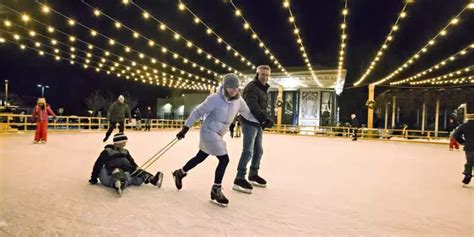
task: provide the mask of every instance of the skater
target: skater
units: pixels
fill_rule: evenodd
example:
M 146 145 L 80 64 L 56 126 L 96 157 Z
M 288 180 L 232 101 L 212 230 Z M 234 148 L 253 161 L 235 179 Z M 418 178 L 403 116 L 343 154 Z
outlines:
M 124 102 L 125 100 L 124 96 L 120 95 L 117 101 L 112 104 L 107 112 L 107 117 L 109 121 L 109 127 L 103 140 L 103 142 L 106 142 L 114 129 L 116 128 L 117 124 L 119 124 L 119 131 L 120 133 L 124 133 L 125 122 L 125 118 L 130 119 L 131 119 L 130 111 L 128 105 Z
M 352 141 L 357 141 L 357 134 L 359 127 L 360 129 L 360 124 L 358 119 L 357 118 L 356 114 L 351 114 L 351 124 L 350 122 L 352 129 Z
M 234 129 L 235 133 L 235 137 L 240 137 L 241 135 L 240 126 L 240 122 L 238 118 L 235 123 L 235 127 Z
M 454 137 L 454 133 L 458 125 L 454 120 L 453 118 L 450 118 L 449 123 L 447 127 L 447 132 L 448 132 L 450 137 L 449 150 L 452 151 L 454 147 L 457 150 L 459 150 L 459 144 Z
M 135 111 L 134 116 L 135 120 L 136 118 L 135 130 L 139 130 L 140 132 L 141 128 L 141 123 L 142 115 L 138 107 Z
M 464 149 L 466 156 L 466 163 L 464 166 L 464 179 L 461 181 L 466 185 L 470 183 L 472 176 L 472 172 L 474 164 L 474 114 L 470 114 L 467 119 L 469 120 L 457 128 L 454 133 L 454 137 L 460 144 L 464 144 Z
M 113 140 L 114 144 L 107 144 L 94 164 L 89 184 L 97 184 L 99 179 L 102 184 L 106 186 L 115 188 L 118 195 L 121 196 L 123 188 L 132 185 L 138 186 L 149 183 L 159 188 L 160 188 L 163 180 L 163 174 L 158 171 L 155 176 L 143 170 L 139 170 L 137 165 L 127 149 L 123 148 L 126 146 L 127 138 L 123 133 L 118 133 L 114 135 Z M 131 175 L 134 171 L 135 173 Z
M 236 126 L 237 118 L 236 116 L 232 122 L 229 127 L 230 135 L 231 138 L 234 138 L 234 130 Z
M 254 119 L 244 100 L 240 97 L 239 90 L 239 78 L 234 74 L 226 74 L 221 85 L 215 94 L 208 96 L 204 102 L 197 106 L 186 121 L 180 132 L 176 135 L 178 139 L 183 139 L 191 126 L 200 118 L 205 116 L 200 132 L 200 139 L 199 150 L 196 156 L 191 159 L 180 169 L 175 170 L 173 174 L 176 186 L 179 191 L 182 187 L 182 180 L 190 170 L 202 162 L 210 155 L 216 156 L 219 161 L 218 165 L 215 171 L 214 185 L 212 187 L 210 195 L 212 202 L 222 206 L 227 206 L 229 202 L 222 192 L 221 186 L 225 171 L 229 158 L 225 142 L 223 138 L 236 114 L 239 113 L 247 119 Z
M 243 117 L 240 118 L 243 136 L 243 148 L 240 159 L 238 164 L 237 173 L 234 183 L 233 190 L 250 194 L 253 188 L 251 184 L 246 180 L 247 168 L 248 163 L 251 162 L 248 180 L 254 185 L 261 187 L 266 187 L 267 181 L 258 175 L 258 171 L 260 167 L 260 163 L 263 152 L 263 129 L 273 127 L 273 120 L 267 112 L 268 98 L 267 98 L 269 86 L 268 82 L 271 72 L 269 65 L 261 65 L 257 67 L 256 75 L 253 81 L 249 82 L 244 89 L 243 93 L 243 97 L 247 104 L 252 114 L 255 119 L 250 119 Z
M 146 111 L 145 112 L 145 131 L 150 131 L 151 127 L 151 121 L 153 117 L 153 113 L 150 106 L 148 106 Z
M 33 122 L 36 122 L 36 130 L 34 140 L 34 144 L 39 144 L 37 143 L 43 144 L 47 142 L 48 117 L 48 115 L 52 115 L 54 118 L 54 120 L 56 120 L 56 116 L 49 105 L 46 102 L 45 98 L 38 98 L 37 103 L 37 104 L 33 110 L 32 115 Z

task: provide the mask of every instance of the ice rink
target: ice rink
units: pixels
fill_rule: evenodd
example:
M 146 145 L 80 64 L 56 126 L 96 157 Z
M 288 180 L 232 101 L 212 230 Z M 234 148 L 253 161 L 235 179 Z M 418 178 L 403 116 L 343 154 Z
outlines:
M 189 172 L 180 191 L 176 190 L 171 173 L 175 169 L 182 167 L 186 161 L 198 152 L 198 130 L 192 130 L 185 139 L 179 142 L 148 170 L 153 173 L 159 170 L 165 173 L 162 189 L 149 185 L 127 188 L 120 199 L 111 188 L 88 184 L 93 164 L 104 146 L 102 132 L 49 133 L 48 144 L 34 145 L 32 133 L 0 136 L 0 236 L 322 236 L 474 236 L 474 183 L 464 189 L 461 184 L 463 164 L 465 163 L 464 152 L 449 151 L 445 145 L 360 140 L 356 142 L 341 138 L 308 137 L 268 134 L 264 134 L 264 153 L 260 174 L 270 183 L 266 189 L 255 187 L 252 195 L 234 192 L 232 186 L 242 146 L 242 138 L 226 138 L 231 161 L 224 178 L 224 194 L 231 200 L 228 208 L 222 208 L 208 202 L 217 160 L 211 156 L 199 166 Z M 129 138 L 127 147 L 139 165 L 173 139 L 177 130 L 147 132 L 125 131 Z

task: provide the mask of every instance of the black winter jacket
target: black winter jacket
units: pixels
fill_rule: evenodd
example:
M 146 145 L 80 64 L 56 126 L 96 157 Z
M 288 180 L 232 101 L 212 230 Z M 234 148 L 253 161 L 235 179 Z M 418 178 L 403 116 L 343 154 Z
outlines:
M 270 118 L 267 111 L 268 102 L 268 98 L 267 94 L 270 86 L 267 84 L 263 86 L 256 76 L 256 78 L 253 81 L 249 82 L 244 89 L 242 95 L 250 110 L 253 115 L 260 123 L 264 123 L 268 119 Z M 247 122 L 251 122 L 243 118 L 241 119 Z
M 135 171 L 138 167 L 134 160 L 126 149 L 120 149 L 114 145 L 109 144 L 105 146 L 105 149 L 101 153 L 94 165 L 91 176 L 92 179 L 98 179 L 101 169 L 104 165 L 109 175 L 116 167 L 124 171 L 131 172 Z
M 461 125 L 455 130 L 454 135 L 455 139 L 461 144 L 464 144 L 464 150 L 468 152 L 474 152 L 474 120 L 471 120 Z

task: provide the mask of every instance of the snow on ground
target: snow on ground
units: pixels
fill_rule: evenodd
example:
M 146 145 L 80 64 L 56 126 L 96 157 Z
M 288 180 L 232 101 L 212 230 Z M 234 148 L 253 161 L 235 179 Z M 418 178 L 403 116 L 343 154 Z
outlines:
M 218 207 L 208 201 L 217 159 L 211 156 L 187 175 L 182 191 L 176 191 L 171 173 L 174 169 L 179 168 L 198 151 L 198 133 L 195 129 L 149 169 L 153 173 L 160 169 L 166 175 L 161 190 L 149 185 L 127 188 L 122 198 L 117 197 L 112 189 L 88 183 L 93 163 L 103 148 L 103 132 L 50 133 L 48 145 L 33 145 L 32 133 L 0 136 L 0 236 L 262 236 L 313 236 L 317 235 L 344 236 L 474 236 L 474 184 L 467 188 L 461 188 L 462 170 L 465 161 L 463 152 L 449 151 L 445 145 L 423 144 L 361 140 L 353 143 L 349 139 L 294 136 L 266 134 L 264 138 L 264 155 L 261 173 L 269 182 L 268 188 L 254 188 L 254 193 L 249 195 L 232 191 L 232 185 L 242 145 L 242 138 L 232 139 L 226 138 L 231 158 L 224 181 L 224 192 L 230 200 L 229 208 Z M 168 130 L 148 132 L 126 131 L 129 138 L 128 148 L 139 165 L 169 142 L 177 131 Z

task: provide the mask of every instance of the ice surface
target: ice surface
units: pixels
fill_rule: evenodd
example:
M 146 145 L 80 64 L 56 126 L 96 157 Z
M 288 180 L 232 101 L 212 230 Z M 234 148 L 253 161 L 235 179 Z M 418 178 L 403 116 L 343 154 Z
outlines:
M 198 131 L 193 130 L 148 170 L 153 173 L 159 170 L 166 174 L 161 190 L 149 185 L 127 188 L 121 198 L 117 198 L 113 189 L 88 183 L 93 163 L 103 148 L 103 133 L 93 132 L 50 133 L 48 144 L 34 145 L 32 134 L 0 135 L 0 236 L 252 236 L 312 236 L 316 235 L 353 236 L 474 236 L 474 184 L 462 189 L 461 174 L 465 160 L 463 151 L 448 151 L 447 145 L 422 144 L 381 141 L 363 141 L 353 142 L 348 139 L 264 134 L 264 153 L 260 174 L 270 183 L 266 189 L 255 188 L 252 195 L 234 192 L 232 186 L 242 146 L 242 138 L 226 138 L 231 159 L 223 182 L 224 192 L 231 202 L 226 209 L 209 203 L 209 194 L 217 161 L 216 157 L 210 157 L 187 175 L 182 190 L 176 191 L 170 172 L 181 166 L 198 151 Z M 129 138 L 127 147 L 137 162 L 141 164 L 171 140 L 177 130 L 148 132 L 125 131 Z

